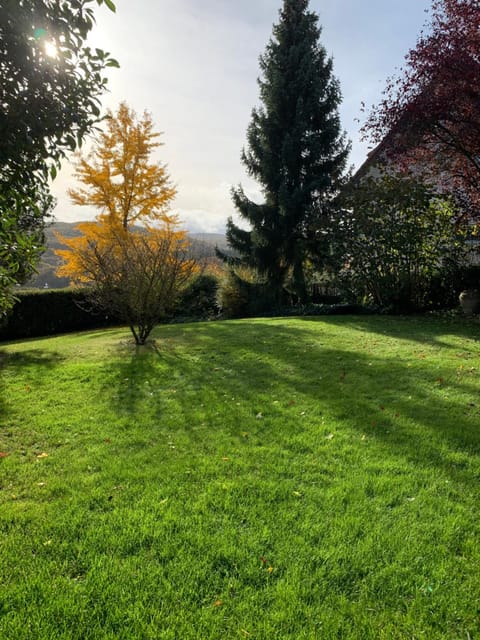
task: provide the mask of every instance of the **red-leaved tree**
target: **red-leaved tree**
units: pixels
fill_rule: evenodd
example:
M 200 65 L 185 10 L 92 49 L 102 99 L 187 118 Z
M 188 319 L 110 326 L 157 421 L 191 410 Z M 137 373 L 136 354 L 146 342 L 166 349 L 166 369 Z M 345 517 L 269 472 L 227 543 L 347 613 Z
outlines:
M 389 81 L 379 105 L 373 108 L 363 129 L 364 134 L 374 143 L 381 143 L 380 157 L 403 168 L 412 168 L 440 186 L 456 198 L 463 211 L 478 220 L 480 213 L 480 2 L 476 0 L 433 0 L 429 20 L 416 45 L 407 55 L 405 68 L 399 76 Z

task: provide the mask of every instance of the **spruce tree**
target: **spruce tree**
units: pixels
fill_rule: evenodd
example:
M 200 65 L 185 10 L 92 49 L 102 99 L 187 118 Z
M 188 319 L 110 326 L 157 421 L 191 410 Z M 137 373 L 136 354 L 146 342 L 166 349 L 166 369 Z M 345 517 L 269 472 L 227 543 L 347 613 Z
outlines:
M 312 233 L 338 189 L 346 165 L 349 147 L 341 128 L 338 110 L 341 99 L 339 84 L 332 72 L 332 61 L 319 41 L 321 32 L 316 14 L 308 10 L 308 0 L 284 0 L 278 24 L 274 25 L 272 36 L 260 61 L 261 76 L 259 80 L 261 106 L 253 109 L 247 133 L 247 148 L 242 151 L 242 161 L 248 172 L 262 187 L 264 203 L 256 203 L 247 197 L 241 185 L 232 190 L 233 201 L 240 214 L 250 224 L 251 230 L 240 229 L 230 218 L 227 225 L 227 240 L 239 257 L 238 263 L 252 267 L 259 273 L 276 299 L 280 301 L 287 276 L 291 276 L 294 292 L 302 302 L 306 297 L 304 266 L 312 241 Z

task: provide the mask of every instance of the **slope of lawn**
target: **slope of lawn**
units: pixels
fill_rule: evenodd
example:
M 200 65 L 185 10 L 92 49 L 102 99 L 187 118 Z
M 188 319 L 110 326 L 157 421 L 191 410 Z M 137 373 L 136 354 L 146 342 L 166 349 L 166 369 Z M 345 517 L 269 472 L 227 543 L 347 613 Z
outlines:
M 471 639 L 480 637 L 480 326 L 470 321 L 426 318 L 334 317 L 318 319 L 266 319 L 158 327 L 155 346 L 136 351 L 124 329 L 78 334 L 0 346 L 0 638 L 8 640 L 109 639 L 322 639 Z

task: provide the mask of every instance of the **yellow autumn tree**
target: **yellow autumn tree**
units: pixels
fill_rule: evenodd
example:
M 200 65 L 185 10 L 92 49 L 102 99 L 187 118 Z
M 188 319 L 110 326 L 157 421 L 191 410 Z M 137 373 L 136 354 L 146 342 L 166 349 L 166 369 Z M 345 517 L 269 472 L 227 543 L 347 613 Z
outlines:
M 141 119 L 123 102 L 115 115 L 109 112 L 106 131 L 99 134 L 92 151 L 87 157 L 78 156 L 75 174 L 82 186 L 68 191 L 73 203 L 82 206 L 92 206 L 99 210 L 95 222 L 84 222 L 76 225 L 80 235 L 73 238 L 58 236 L 66 248 L 55 251 L 64 260 L 58 271 L 59 275 L 69 277 L 73 284 L 87 285 L 89 299 L 93 308 L 102 309 L 128 324 L 137 344 L 144 344 L 156 323 L 173 309 L 180 292 L 199 267 L 189 256 L 189 246 L 185 231 L 179 229 L 178 219 L 168 211 L 176 193 L 165 165 L 152 161 L 151 154 L 160 144 L 149 113 L 145 111 Z

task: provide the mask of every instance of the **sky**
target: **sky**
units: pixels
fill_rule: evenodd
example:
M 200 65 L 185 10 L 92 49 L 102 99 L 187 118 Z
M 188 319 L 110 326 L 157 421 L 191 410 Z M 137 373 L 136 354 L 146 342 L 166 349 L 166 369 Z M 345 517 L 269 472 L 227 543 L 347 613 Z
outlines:
M 115 111 L 123 99 L 140 115 L 146 109 L 151 113 L 157 131 L 163 132 L 161 145 L 153 159 L 166 164 L 178 192 L 173 208 L 190 232 L 223 233 L 228 216 L 241 224 L 230 199 L 230 187 L 241 183 L 250 197 L 261 201 L 261 188 L 248 177 L 240 160 L 252 109 L 259 104 L 257 79 L 259 75 L 258 58 L 264 51 L 283 0 L 115 0 L 117 10 L 114 15 L 104 6 L 96 8 L 97 23 L 91 35 L 91 44 L 109 51 L 120 63 L 120 69 L 109 69 L 109 91 L 103 98 L 103 108 Z M 359 167 L 368 153 L 368 144 L 360 139 L 358 120 L 363 121 L 362 102 L 368 107 L 378 102 L 388 77 L 395 74 L 403 65 L 405 53 L 414 46 L 426 19 L 430 0 L 310 0 L 310 9 L 317 13 L 322 30 L 321 42 L 334 62 L 334 73 L 340 83 L 343 99 L 340 111 L 342 125 L 352 143 L 350 164 Z M 65 161 L 62 170 L 51 187 L 58 203 L 54 213 L 56 219 L 69 222 L 94 218 L 97 212 L 90 208 L 71 205 L 66 190 L 76 185 L 71 164 Z

